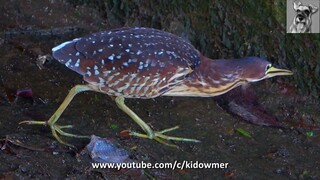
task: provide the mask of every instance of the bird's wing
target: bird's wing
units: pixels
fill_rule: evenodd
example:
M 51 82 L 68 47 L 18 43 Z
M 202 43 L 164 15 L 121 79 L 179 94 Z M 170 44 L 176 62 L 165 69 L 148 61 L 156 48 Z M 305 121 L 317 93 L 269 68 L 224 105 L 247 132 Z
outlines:
M 200 63 L 200 53 L 189 43 L 183 39 L 170 33 L 148 28 L 123 28 L 121 29 L 96 33 L 85 37 L 72 40 L 53 48 L 53 56 L 60 62 L 64 64 L 69 68 L 84 76 L 85 80 L 90 83 L 101 83 L 112 89 L 118 93 L 131 94 L 139 94 L 142 89 L 144 97 L 148 94 L 154 96 L 162 94 L 183 80 L 185 76 L 193 71 Z

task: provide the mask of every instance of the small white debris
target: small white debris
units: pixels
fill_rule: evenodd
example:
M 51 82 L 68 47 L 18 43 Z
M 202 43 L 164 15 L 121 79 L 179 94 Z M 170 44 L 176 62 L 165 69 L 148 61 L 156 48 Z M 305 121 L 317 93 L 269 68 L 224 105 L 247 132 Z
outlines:
M 43 65 L 48 61 L 51 61 L 52 60 L 52 56 L 48 54 L 46 55 L 41 55 L 43 56 L 39 55 L 38 56 L 38 57 L 36 61 L 36 65 L 38 66 L 40 70 L 45 68 L 44 67 Z M 61 62 L 60 60 L 57 61 Z
M 142 54 L 142 51 L 138 50 L 136 54 L 138 55 Z
M 99 49 L 98 52 L 103 52 L 103 49 Z
M 78 52 L 77 51 L 76 56 L 79 56 L 81 54 Z

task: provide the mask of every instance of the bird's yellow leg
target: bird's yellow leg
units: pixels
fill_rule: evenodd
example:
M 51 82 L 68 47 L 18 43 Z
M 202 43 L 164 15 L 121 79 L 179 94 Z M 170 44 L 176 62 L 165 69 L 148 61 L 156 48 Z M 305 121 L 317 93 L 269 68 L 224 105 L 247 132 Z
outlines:
M 76 135 L 64 132 L 62 129 L 70 128 L 74 127 L 71 125 L 67 125 L 61 126 L 57 124 L 56 123 L 61 115 L 70 103 L 76 94 L 77 94 L 84 91 L 92 90 L 91 86 L 85 85 L 75 85 L 69 92 L 69 93 L 63 102 L 56 111 L 50 118 L 48 121 L 43 121 L 29 120 L 20 122 L 20 124 L 28 124 L 45 125 L 50 127 L 53 135 L 60 143 L 70 146 L 72 146 L 72 145 L 65 142 L 57 135 L 59 134 L 65 136 L 80 138 L 89 138 L 89 136 L 86 136 Z
M 116 97 L 115 101 L 116 101 L 117 106 L 134 120 L 146 133 L 147 134 L 143 134 L 135 132 L 130 132 L 129 134 L 133 136 L 137 136 L 137 137 L 153 139 L 163 144 L 174 147 L 178 147 L 177 146 L 170 143 L 166 142 L 167 140 L 180 141 L 196 142 L 200 142 L 199 140 L 193 139 L 184 138 L 171 136 L 164 135 L 165 133 L 178 129 L 179 127 L 177 126 L 160 131 L 153 131 L 150 126 L 146 124 L 143 120 L 128 107 L 126 105 L 124 102 L 124 98 L 122 97 Z

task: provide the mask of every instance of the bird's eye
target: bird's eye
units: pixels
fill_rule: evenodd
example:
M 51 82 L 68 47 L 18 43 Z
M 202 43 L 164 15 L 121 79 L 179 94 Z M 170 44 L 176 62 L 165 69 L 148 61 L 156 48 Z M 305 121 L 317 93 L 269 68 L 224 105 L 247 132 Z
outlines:
M 269 63 L 266 67 L 266 71 L 273 66 L 270 64 Z

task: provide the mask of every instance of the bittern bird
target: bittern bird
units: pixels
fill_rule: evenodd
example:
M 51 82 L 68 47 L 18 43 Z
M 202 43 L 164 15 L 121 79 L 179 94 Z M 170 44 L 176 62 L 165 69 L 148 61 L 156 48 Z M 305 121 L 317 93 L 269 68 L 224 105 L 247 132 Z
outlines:
M 153 139 L 163 144 L 174 146 L 167 140 L 199 142 L 199 140 L 168 136 L 164 133 L 177 129 L 178 126 L 160 131 L 153 131 L 149 125 L 147 124 L 125 104 L 125 98 L 138 98 L 145 99 L 154 98 L 160 96 L 185 96 L 208 97 L 220 95 L 227 92 L 236 87 L 249 82 L 254 82 L 276 76 L 287 75 L 291 75 L 292 71 L 274 68 L 270 62 L 256 57 L 248 57 L 240 59 L 226 60 L 222 59 L 214 60 L 205 57 L 186 40 L 170 33 L 150 28 L 137 27 L 135 28 L 122 28 L 109 31 L 95 33 L 88 36 L 71 40 L 63 43 L 53 48 L 53 57 L 72 70 L 82 75 L 88 84 L 86 85 L 77 85 L 72 88 L 64 101 L 48 121 L 24 121 L 21 123 L 48 125 L 51 129 L 53 136 L 61 143 L 70 145 L 61 140 L 58 134 L 65 136 L 78 137 L 87 137 L 65 133 L 63 129 L 72 127 L 71 125 L 63 126 L 57 124 L 57 121 L 66 108 L 77 93 L 85 91 L 94 91 L 103 93 L 116 97 L 115 101 L 118 107 L 133 119 L 143 130 L 146 134 L 130 131 L 130 135 Z

